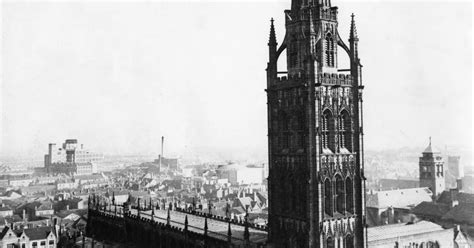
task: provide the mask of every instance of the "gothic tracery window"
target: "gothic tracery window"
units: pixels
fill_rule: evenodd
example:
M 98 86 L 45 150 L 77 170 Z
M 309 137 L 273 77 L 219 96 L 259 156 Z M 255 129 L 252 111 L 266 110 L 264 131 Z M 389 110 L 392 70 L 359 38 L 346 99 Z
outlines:
M 351 144 L 351 121 L 348 112 L 345 110 L 343 110 L 340 115 L 339 118 L 338 122 L 339 130 L 339 144 L 341 148 L 345 148 L 349 151 L 353 150 L 352 149 Z
M 345 194 L 346 200 L 346 211 L 350 213 L 353 213 L 353 184 L 351 178 L 348 177 L 347 176 L 345 185 L 346 189 L 346 196 Z
M 331 34 L 332 33 L 327 33 L 325 40 L 326 46 L 326 65 L 329 67 L 334 67 L 334 40 Z
M 342 214 L 344 214 L 345 208 L 345 204 L 344 202 L 346 197 L 345 196 L 345 191 L 344 182 L 341 176 L 340 175 L 336 175 L 335 180 L 336 178 L 336 211 Z
M 326 179 L 324 183 L 324 205 L 325 213 L 330 216 L 332 216 L 332 196 L 331 183 L 329 179 Z
M 346 236 L 345 241 L 345 248 L 354 248 L 353 236 L 349 234 L 349 235 Z
M 294 191 L 294 187 L 293 185 L 294 181 L 292 176 L 290 174 L 288 182 L 288 193 L 287 197 L 289 205 L 288 210 L 291 211 L 293 210 L 294 206 L 293 197 L 295 193 Z
M 297 41 L 296 37 L 293 37 L 288 48 L 288 67 L 290 68 L 294 68 L 297 66 L 298 62 L 298 57 L 297 50 L 298 48 Z
M 334 151 L 335 146 L 334 127 L 334 119 L 330 111 L 326 110 L 325 112 L 324 110 L 322 117 L 321 130 L 322 140 L 322 147 L 328 149 L 332 151 Z
M 326 247 L 329 248 L 334 248 L 334 243 L 335 243 L 332 237 L 328 237 L 327 240 L 327 242 Z

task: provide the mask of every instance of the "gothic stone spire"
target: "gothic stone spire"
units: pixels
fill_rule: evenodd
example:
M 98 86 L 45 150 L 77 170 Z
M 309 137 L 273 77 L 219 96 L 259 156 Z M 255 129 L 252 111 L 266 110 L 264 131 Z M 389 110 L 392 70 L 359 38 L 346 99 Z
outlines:
M 355 16 L 352 12 L 351 19 L 350 36 L 350 41 L 358 41 L 358 37 L 357 32 L 355 21 Z
M 277 46 L 276 35 L 274 25 L 274 20 L 275 19 L 271 18 L 271 22 L 270 31 L 269 41 L 268 45 L 271 46 Z

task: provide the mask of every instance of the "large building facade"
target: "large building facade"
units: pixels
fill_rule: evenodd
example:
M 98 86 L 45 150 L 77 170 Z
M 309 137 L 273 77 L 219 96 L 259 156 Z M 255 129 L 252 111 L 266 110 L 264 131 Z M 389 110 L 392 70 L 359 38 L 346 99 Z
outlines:
M 57 148 L 56 144 L 52 143 L 48 144 L 48 154 L 45 154 L 45 160 L 44 162 L 47 173 L 58 174 L 62 173 L 67 174 L 82 175 L 86 175 L 94 173 L 97 171 L 96 167 L 98 163 L 102 161 L 104 157 L 103 154 L 91 152 L 91 151 L 84 149 L 83 144 L 79 145 L 77 139 L 67 139 L 62 145 L 61 147 Z
M 278 46 L 272 19 L 269 43 L 269 61 L 267 67 L 268 138 L 269 150 L 269 243 L 274 247 L 366 247 L 365 208 L 365 184 L 363 159 L 362 86 L 361 66 L 358 54 L 358 39 L 353 15 L 350 30 L 348 47 L 338 32 L 338 8 L 331 5 L 331 0 L 292 0 L 291 10 L 285 10 L 286 32 L 283 42 Z M 350 62 L 350 68 L 338 68 L 338 53 L 342 53 Z M 286 59 L 287 70 L 282 72 L 277 69 L 278 59 Z M 286 58 L 279 57 L 286 49 Z

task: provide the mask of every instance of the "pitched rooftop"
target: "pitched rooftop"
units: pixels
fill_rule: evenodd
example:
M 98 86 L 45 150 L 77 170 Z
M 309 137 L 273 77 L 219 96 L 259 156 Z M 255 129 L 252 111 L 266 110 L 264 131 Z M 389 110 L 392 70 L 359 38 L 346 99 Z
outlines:
M 441 226 L 431 222 L 425 221 L 421 221 L 416 223 L 410 224 L 400 223 L 402 224 L 395 224 L 379 226 L 375 227 L 371 227 L 367 229 L 368 239 L 369 241 L 373 241 L 382 240 L 400 237 L 420 234 L 433 232 L 438 231 L 442 231 L 444 230 Z
M 432 146 L 431 141 L 431 136 L 429 139 L 429 144 L 427 148 L 425 149 L 423 153 L 433 154 L 434 153 L 440 153 L 440 151 L 434 147 Z
M 367 207 L 382 208 L 392 207 L 397 208 L 401 208 L 414 207 L 420 203 L 424 201 L 432 201 L 431 197 L 433 193 L 427 188 L 413 188 L 409 189 L 402 189 L 382 191 L 378 191 L 371 194 L 367 194 Z

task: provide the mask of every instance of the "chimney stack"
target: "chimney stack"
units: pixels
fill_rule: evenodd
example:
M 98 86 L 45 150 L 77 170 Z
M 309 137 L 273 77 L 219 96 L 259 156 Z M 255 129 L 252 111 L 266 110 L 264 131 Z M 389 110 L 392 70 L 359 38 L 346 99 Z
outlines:
M 163 155 L 163 151 L 164 147 L 163 149 L 164 143 L 164 136 L 162 136 L 161 139 L 161 152 L 159 156 L 159 171 L 161 172 L 162 163 Z
M 163 157 L 164 153 L 163 155 L 164 145 L 164 136 L 162 136 L 161 139 L 161 157 Z

